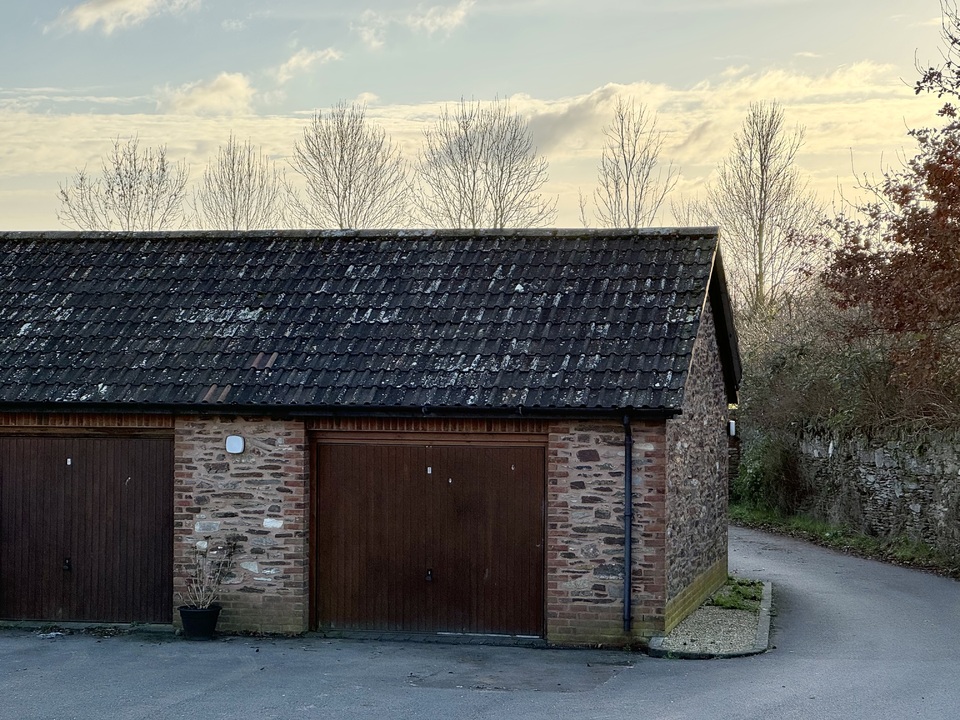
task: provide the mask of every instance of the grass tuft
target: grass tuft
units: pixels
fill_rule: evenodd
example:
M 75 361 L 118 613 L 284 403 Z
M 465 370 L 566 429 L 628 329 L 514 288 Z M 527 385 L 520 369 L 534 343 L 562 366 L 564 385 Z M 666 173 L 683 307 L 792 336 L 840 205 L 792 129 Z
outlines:
M 727 582 L 708 599 L 707 605 L 736 610 L 742 610 L 759 613 L 763 590 L 763 582 L 729 576 Z

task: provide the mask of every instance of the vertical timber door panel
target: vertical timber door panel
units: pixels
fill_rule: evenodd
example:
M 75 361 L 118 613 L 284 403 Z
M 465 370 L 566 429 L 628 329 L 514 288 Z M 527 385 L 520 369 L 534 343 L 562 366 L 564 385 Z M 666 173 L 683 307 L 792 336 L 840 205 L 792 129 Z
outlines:
M 540 635 L 543 631 L 543 457 L 543 449 L 538 447 L 441 446 L 435 448 L 441 473 L 438 533 L 435 541 L 444 558 L 437 579 L 442 594 L 440 626 L 450 632 Z
M 65 509 L 64 484 L 56 479 L 64 474 L 60 464 L 68 449 L 66 439 L 54 438 L 40 445 L 35 437 L 0 438 L 0 619 L 65 619 L 63 612 L 63 564 L 69 550 L 64 524 L 61 520 Z
M 137 439 L 94 438 L 82 440 L 74 463 L 75 479 L 69 488 L 74 517 L 96 518 L 93 522 L 73 523 L 75 558 L 72 579 L 77 585 L 71 595 L 79 604 L 72 608 L 74 616 L 93 621 L 114 621 L 169 622 L 172 618 L 172 515 L 173 503 L 171 442 L 164 439 Z
M 173 441 L 162 438 L 95 438 L 17 437 L 0 439 L 0 597 L 0 617 L 7 619 L 37 619 L 100 622 L 171 622 L 172 614 Z
M 541 635 L 543 631 L 544 533 L 544 450 L 542 446 L 374 445 L 320 443 L 317 447 L 317 614 L 320 627 L 339 629 Z
M 318 560 L 317 607 L 321 625 L 329 628 L 400 630 L 419 629 L 427 600 L 422 568 L 424 526 L 419 514 L 423 511 L 418 502 L 417 475 L 424 467 L 423 449 L 397 446 L 322 445 L 318 453 L 319 473 L 317 548 Z

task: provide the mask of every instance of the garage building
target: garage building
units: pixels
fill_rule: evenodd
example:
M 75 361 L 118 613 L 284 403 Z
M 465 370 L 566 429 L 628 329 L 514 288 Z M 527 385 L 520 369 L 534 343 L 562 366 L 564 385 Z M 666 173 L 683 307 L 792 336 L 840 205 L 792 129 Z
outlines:
M 329 231 L 125 233 L 0 233 L 0 620 L 177 623 L 174 611 L 197 542 L 238 539 L 237 564 L 222 597 L 221 629 L 272 632 L 462 633 L 540 638 L 553 644 L 634 644 L 671 628 L 726 578 L 727 411 L 739 384 L 739 357 L 715 228 L 612 231 Z

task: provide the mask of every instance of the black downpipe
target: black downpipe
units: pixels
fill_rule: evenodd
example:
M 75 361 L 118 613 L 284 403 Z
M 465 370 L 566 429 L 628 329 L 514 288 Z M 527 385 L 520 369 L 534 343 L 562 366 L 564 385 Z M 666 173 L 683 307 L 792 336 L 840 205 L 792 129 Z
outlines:
M 632 471 L 633 459 L 632 455 L 633 439 L 630 417 L 625 415 L 623 419 L 624 431 L 624 460 L 625 466 L 624 489 L 624 588 L 623 611 L 623 626 L 625 632 L 630 632 L 632 624 L 632 529 L 633 507 L 633 484 Z

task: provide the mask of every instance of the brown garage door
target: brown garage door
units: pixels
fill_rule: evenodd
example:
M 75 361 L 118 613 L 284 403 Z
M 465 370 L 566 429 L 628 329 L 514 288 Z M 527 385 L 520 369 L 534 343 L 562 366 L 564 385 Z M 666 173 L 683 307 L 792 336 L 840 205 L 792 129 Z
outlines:
M 0 618 L 101 622 L 170 622 L 172 618 L 172 521 L 173 503 L 172 440 L 156 438 L 0 437 Z
M 544 449 L 540 447 L 513 447 L 320 444 L 318 453 L 317 612 L 319 625 L 323 628 L 526 635 L 540 636 L 543 631 L 543 557 Z

